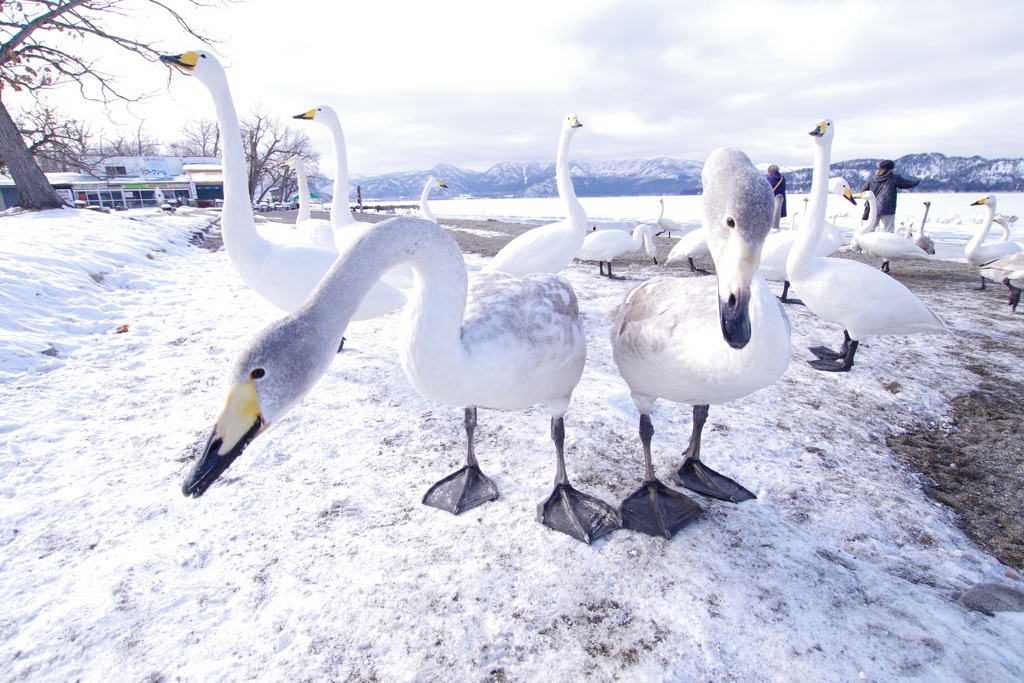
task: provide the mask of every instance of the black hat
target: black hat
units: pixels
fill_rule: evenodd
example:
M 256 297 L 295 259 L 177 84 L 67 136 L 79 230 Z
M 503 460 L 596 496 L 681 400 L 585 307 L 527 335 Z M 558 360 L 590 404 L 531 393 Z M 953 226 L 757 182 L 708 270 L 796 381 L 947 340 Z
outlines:
M 881 170 L 890 170 L 894 169 L 894 162 L 891 160 L 884 160 L 879 162 L 878 167 Z

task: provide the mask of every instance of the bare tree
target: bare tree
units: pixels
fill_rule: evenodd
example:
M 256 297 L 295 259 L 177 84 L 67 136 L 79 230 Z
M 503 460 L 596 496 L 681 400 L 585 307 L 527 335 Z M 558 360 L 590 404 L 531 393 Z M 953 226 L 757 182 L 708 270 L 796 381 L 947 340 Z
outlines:
M 16 123 L 30 153 L 44 172 L 57 172 L 80 171 L 86 169 L 89 165 L 85 157 L 91 153 L 92 134 L 88 126 L 66 116 L 57 109 L 39 103 L 36 107 L 16 116 Z
M 144 95 L 122 91 L 115 78 L 104 71 L 88 52 L 100 42 L 115 45 L 144 59 L 155 61 L 161 52 L 140 39 L 113 32 L 107 25 L 126 16 L 145 17 L 152 26 L 153 9 L 164 12 L 189 34 L 201 42 L 212 42 L 193 28 L 175 6 L 185 10 L 209 7 L 221 4 L 220 0 L 52 0 L 0 0 L 0 90 L 28 91 L 34 95 L 56 85 L 72 82 L 78 85 L 83 97 L 109 103 L 115 100 L 137 101 Z M 26 208 L 54 208 L 61 205 L 61 201 L 47 181 L 4 103 L 0 99 L 0 154 L 17 185 L 20 196 L 19 206 Z M 68 36 L 78 40 L 67 41 Z
M 282 179 L 290 169 L 284 167 L 284 162 L 293 155 L 297 155 L 314 163 L 320 158 L 312 149 L 311 143 L 307 134 L 288 128 L 281 120 L 256 107 L 248 116 L 241 120 L 242 138 L 249 170 L 248 186 L 249 196 L 258 201 L 264 198 L 271 189 L 280 185 Z
M 221 156 L 221 140 L 219 127 L 216 121 L 204 118 L 188 122 L 179 131 L 182 137 L 179 141 L 169 144 L 170 148 L 174 151 L 176 156 L 216 157 Z
M 144 131 L 141 122 L 134 131 L 131 137 L 120 134 L 117 138 L 107 139 L 102 139 L 93 151 L 95 155 L 106 158 L 113 157 L 128 157 L 157 155 L 162 153 L 162 144 Z

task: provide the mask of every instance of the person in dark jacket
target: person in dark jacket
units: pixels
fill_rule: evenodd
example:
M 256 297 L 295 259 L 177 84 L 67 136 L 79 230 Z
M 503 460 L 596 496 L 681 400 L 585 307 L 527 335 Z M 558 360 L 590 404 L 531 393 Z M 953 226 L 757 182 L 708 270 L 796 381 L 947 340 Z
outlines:
M 782 195 L 781 213 L 780 217 L 787 217 L 786 204 L 786 184 L 785 177 L 781 174 L 779 166 L 773 164 L 768 167 L 767 172 L 767 180 L 773 189 L 774 195 Z
M 898 189 L 907 189 L 915 187 L 920 183 L 919 179 L 910 180 L 894 173 L 894 162 L 890 160 L 884 160 L 879 162 L 875 177 L 868 180 L 861 191 L 871 190 L 875 195 L 880 225 L 876 230 L 894 233 L 895 214 Z M 865 210 L 861 220 L 867 220 L 869 212 L 869 206 L 865 203 Z

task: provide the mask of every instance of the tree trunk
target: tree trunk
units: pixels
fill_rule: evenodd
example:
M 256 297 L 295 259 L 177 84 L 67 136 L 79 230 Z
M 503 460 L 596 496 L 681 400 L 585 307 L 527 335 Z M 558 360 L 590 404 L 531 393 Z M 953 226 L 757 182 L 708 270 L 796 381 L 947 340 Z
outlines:
M 18 206 L 27 209 L 41 209 L 60 208 L 63 203 L 30 153 L 16 125 L 2 101 L 0 101 L 0 155 L 5 163 L 19 193 Z

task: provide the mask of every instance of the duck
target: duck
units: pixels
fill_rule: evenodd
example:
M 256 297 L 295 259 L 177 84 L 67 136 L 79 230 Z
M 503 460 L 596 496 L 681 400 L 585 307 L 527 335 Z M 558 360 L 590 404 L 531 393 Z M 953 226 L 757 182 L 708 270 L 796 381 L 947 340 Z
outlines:
M 586 235 L 583 245 L 577 257 L 583 261 L 598 261 L 600 275 L 604 276 L 604 264 L 608 263 L 608 270 L 607 277 L 613 278 L 611 263 L 613 259 L 627 252 L 638 250 L 643 246 L 653 262 L 657 264 L 657 251 L 653 239 L 653 229 L 651 225 L 641 224 L 632 231 L 631 235 L 619 229 L 593 230 Z
M 823 179 L 828 177 L 832 141 L 835 131 L 831 119 L 822 119 L 809 131 L 815 142 L 814 162 L 809 206 L 787 263 L 789 278 L 807 307 L 820 318 L 844 326 L 844 344 L 838 352 L 824 347 L 811 348 L 817 359 L 808 363 L 820 371 L 844 372 L 852 370 L 860 338 L 873 334 L 905 334 L 948 331 L 944 323 L 934 312 L 899 281 L 866 264 L 849 259 L 819 257 L 814 253 L 825 219 L 827 192 Z
M 534 273 L 557 273 L 564 269 L 579 253 L 587 233 L 587 215 L 575 193 L 569 169 L 568 154 L 570 143 L 574 133 L 583 126 L 575 114 L 570 113 L 563 117 L 556 158 L 555 173 L 558 192 L 565 205 L 567 218 L 562 221 L 534 228 L 518 236 L 505 245 L 483 269 L 488 272 L 503 272 L 518 276 Z
M 668 232 L 669 237 L 673 237 L 673 233 L 685 233 L 691 231 L 693 228 L 685 228 L 673 220 L 664 216 L 665 208 L 665 199 L 663 197 L 659 199 L 660 207 L 660 212 L 656 221 L 659 231 L 654 235 L 659 236 Z
M 334 251 L 303 244 L 276 244 L 262 237 L 258 232 L 253 219 L 248 187 L 246 164 L 239 123 L 224 69 L 212 53 L 200 49 L 176 55 L 162 55 L 159 60 L 186 74 L 192 75 L 209 90 L 215 105 L 218 123 L 224 143 L 222 161 L 224 177 L 224 202 L 221 215 L 221 232 L 229 259 L 245 284 L 271 304 L 288 313 L 298 309 L 338 258 Z M 403 305 L 407 299 L 401 291 L 385 283 L 376 283 L 353 316 L 353 320 L 363 320 L 379 316 Z
M 856 232 L 850 246 L 863 252 L 883 259 L 880 269 L 883 273 L 890 273 L 890 260 L 931 260 L 931 256 L 912 240 L 894 233 L 882 232 L 875 232 L 879 222 L 875 193 L 869 189 L 855 196 L 857 198 L 864 198 L 870 206 L 870 220 Z
M 983 243 L 994 221 L 997 203 L 996 196 L 989 195 L 971 203 L 971 206 L 983 206 L 986 211 L 986 216 L 981 226 L 965 247 L 965 257 L 968 263 L 975 266 L 981 267 L 991 262 L 1022 250 L 1018 243 L 1005 239 L 997 242 Z M 986 276 L 981 273 L 981 284 L 980 289 L 986 289 Z M 1007 238 L 1009 233 L 1008 229 L 1003 225 Z
M 915 236 L 912 230 L 911 234 L 914 244 L 928 254 L 934 256 L 935 254 L 935 246 L 933 241 L 929 236 L 925 234 L 924 229 L 930 209 L 931 201 L 923 202 L 924 208 L 924 212 L 921 220 L 920 227 Z
M 295 169 L 298 188 L 299 207 L 295 226 L 301 239 L 309 244 L 333 251 L 335 250 L 332 224 L 327 220 L 311 218 L 310 197 L 307 175 L 304 162 L 301 157 L 294 155 L 285 161 L 285 166 Z
M 786 263 L 797 234 L 797 230 L 780 231 L 776 229 L 779 220 L 777 216 L 773 221 L 773 230 L 769 232 L 761 252 L 760 271 L 767 280 L 784 283 L 780 299 L 783 303 L 801 305 L 802 301 L 788 296 L 791 285 L 787 276 Z M 815 253 L 819 256 L 827 256 L 835 252 L 845 241 L 843 234 L 831 223 L 826 221 Z M 840 196 L 856 205 L 850 186 L 844 178 L 829 178 L 828 185 L 828 194 Z M 776 206 L 777 212 L 781 204 L 781 196 L 777 195 Z
M 645 461 L 645 483 L 621 503 L 619 513 L 622 526 L 668 539 L 699 516 L 703 508 L 687 496 L 665 485 L 655 475 L 650 454 L 654 429 L 651 414 L 657 399 L 692 405 L 693 427 L 682 465 L 671 477 L 676 484 L 708 496 L 737 503 L 757 496 L 734 480 L 709 468 L 701 459 L 701 435 L 711 405 L 737 400 L 774 383 L 787 370 L 791 355 L 791 332 L 788 318 L 757 268 L 759 252 L 772 221 L 773 194 L 763 175 L 741 150 L 721 147 L 710 154 L 702 170 L 702 220 L 715 264 L 717 278 L 655 278 L 636 286 L 605 318 L 610 323 L 613 359 L 639 413 L 639 433 Z
M 666 259 L 666 265 L 672 265 L 686 261 L 692 273 L 698 273 L 709 276 L 710 271 L 696 267 L 694 259 L 704 258 L 710 255 L 710 249 L 708 245 L 706 230 L 702 227 L 691 231 L 680 237 L 669 253 Z
M 429 207 L 428 202 L 428 196 L 431 190 L 435 187 L 447 188 L 448 186 L 442 181 L 430 175 L 426 181 L 420 199 L 420 210 L 422 218 L 437 223 L 437 219 Z
M 398 343 L 401 365 L 412 386 L 426 399 L 444 405 L 463 408 L 467 443 L 466 465 L 429 488 L 422 502 L 456 514 L 499 497 L 496 486 L 481 470 L 473 449 L 478 407 L 516 412 L 544 402 L 550 417 L 550 429 L 556 452 L 555 489 L 539 507 L 538 516 L 542 524 L 588 543 L 619 526 L 615 508 L 570 486 L 564 463 L 564 419 L 574 390 L 583 372 L 587 346 L 575 293 L 564 277 L 548 274 L 517 277 L 502 273 L 469 274 L 456 241 L 439 225 L 414 216 L 400 216 L 370 226 L 358 240 L 347 246 L 321 283 L 300 309 L 261 330 L 242 351 L 229 375 L 227 397 L 203 451 L 181 487 L 187 497 L 200 497 L 259 434 L 278 421 L 307 394 L 329 367 L 347 325 L 360 300 L 385 271 L 401 263 L 409 263 L 418 276 L 404 313 L 404 328 Z

